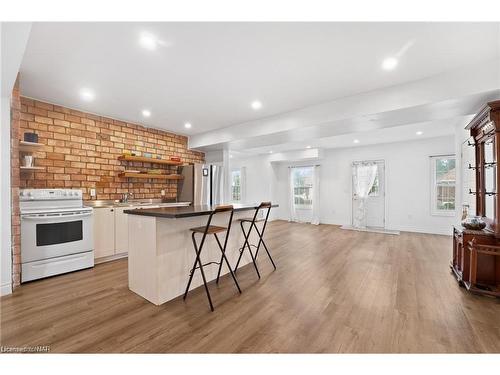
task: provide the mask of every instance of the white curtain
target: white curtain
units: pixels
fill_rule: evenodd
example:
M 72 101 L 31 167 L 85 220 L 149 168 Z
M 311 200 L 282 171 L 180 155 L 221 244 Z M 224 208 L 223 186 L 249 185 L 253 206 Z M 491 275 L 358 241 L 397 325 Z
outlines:
M 289 209 L 290 213 L 289 217 L 289 221 L 297 221 L 297 215 L 296 208 L 294 203 L 295 195 L 294 189 L 293 172 L 293 168 L 289 167 L 288 179 L 289 191 Z
M 374 183 L 377 173 L 377 164 L 372 162 L 367 162 L 363 163 L 353 163 L 353 191 L 355 199 L 358 201 L 358 205 L 353 215 L 353 227 L 360 228 L 366 228 L 366 202 L 369 193 Z
M 312 205 L 312 215 L 311 224 L 319 225 L 320 221 L 320 166 L 316 165 L 313 169 L 313 182 Z

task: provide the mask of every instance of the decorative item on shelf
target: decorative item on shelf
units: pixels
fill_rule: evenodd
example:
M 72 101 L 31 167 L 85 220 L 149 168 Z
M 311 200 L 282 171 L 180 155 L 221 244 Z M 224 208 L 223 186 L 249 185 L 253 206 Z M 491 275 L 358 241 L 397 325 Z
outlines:
M 24 167 L 28 168 L 32 168 L 33 166 L 33 156 L 31 155 L 25 155 L 24 158 Z
M 481 230 L 485 228 L 486 227 L 486 223 L 484 222 L 480 216 L 469 216 L 471 217 L 466 217 L 461 223 L 464 228 L 471 230 Z
M 124 173 L 135 173 L 133 174 L 142 173 L 138 170 L 125 170 Z
M 129 156 L 136 156 L 136 153 L 131 151 L 123 151 L 122 156 L 126 157 Z
M 33 132 L 25 132 L 24 135 L 24 140 L 25 142 L 38 143 L 38 134 L 37 134 Z
M 174 156 L 170 157 L 170 160 L 176 162 L 180 162 L 181 160 L 181 158 L 179 157 Z
M 462 211 L 462 215 L 461 220 L 463 221 L 467 218 L 469 214 L 469 210 L 470 206 L 467 204 L 465 204 L 461 207 L 463 207 Z
M 162 174 L 163 170 L 161 169 L 150 169 L 152 170 L 148 170 L 147 173 L 152 174 L 158 174 L 156 175 Z
M 152 153 L 146 152 L 144 152 L 143 155 L 143 157 L 148 158 L 152 158 Z
M 161 156 L 160 155 L 156 155 L 156 159 L 161 160 Z

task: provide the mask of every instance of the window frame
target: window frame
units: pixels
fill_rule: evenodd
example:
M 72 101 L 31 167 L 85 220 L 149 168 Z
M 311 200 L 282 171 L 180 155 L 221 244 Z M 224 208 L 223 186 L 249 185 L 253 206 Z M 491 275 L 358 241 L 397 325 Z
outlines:
M 303 205 L 295 203 L 295 193 L 292 198 L 293 200 L 293 204 L 296 210 L 312 210 L 313 206 L 313 200 L 312 195 L 310 201 L 312 202 L 308 205 Z M 311 177 L 313 177 L 314 169 L 314 167 L 310 166 L 295 166 L 291 167 L 294 171 L 300 169 L 310 169 L 311 171 Z M 314 187 L 312 183 L 311 185 L 312 194 L 315 194 L 314 193 Z M 300 189 L 300 187 L 304 188 L 308 186 L 298 186 Z M 294 183 L 294 185 L 294 190 L 296 187 Z M 292 173 L 292 178 L 293 176 L 293 171 Z
M 430 208 L 432 216 L 440 216 L 451 217 L 456 215 L 457 211 L 457 202 L 456 198 L 457 190 L 457 182 L 455 176 L 455 181 L 454 185 L 455 189 L 455 194 L 454 198 L 455 208 L 453 209 L 441 210 L 437 208 L 437 200 L 438 196 L 437 191 L 438 188 L 436 172 L 436 161 L 439 159 L 455 159 L 455 171 L 457 168 L 457 159 L 455 154 L 446 154 L 444 155 L 434 155 L 429 157 L 430 161 L 430 186 L 431 190 L 430 199 Z
M 230 174 L 231 178 L 230 181 L 231 191 L 230 189 L 231 197 L 231 202 L 237 203 L 241 203 L 243 198 L 243 192 L 242 173 L 242 168 L 235 168 L 233 169 L 232 169 Z M 233 192 L 233 186 L 237 186 L 233 184 L 233 174 L 236 172 L 240 173 L 239 174 L 239 184 L 240 190 L 239 195 L 240 199 L 235 201 L 234 197 Z

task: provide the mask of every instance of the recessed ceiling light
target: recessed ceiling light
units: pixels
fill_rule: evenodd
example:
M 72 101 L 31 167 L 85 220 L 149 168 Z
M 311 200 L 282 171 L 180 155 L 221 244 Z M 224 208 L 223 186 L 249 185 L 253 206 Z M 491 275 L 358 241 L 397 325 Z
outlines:
M 142 110 L 142 115 L 145 117 L 150 117 L 151 115 L 151 111 L 144 109 L 146 110 Z
M 156 49 L 158 45 L 158 39 L 153 34 L 146 32 L 144 32 L 140 34 L 139 39 L 139 44 L 144 48 L 150 50 L 156 50 Z
M 308 149 L 310 149 L 312 147 L 309 145 L 305 147 Z
M 257 110 L 261 109 L 262 107 L 262 103 L 260 101 L 256 100 L 251 103 L 251 105 L 252 109 Z
M 233 158 L 233 155 L 229 155 L 230 158 Z
M 191 123 L 187 122 L 184 124 L 184 127 L 188 129 L 192 127 Z
M 83 100 L 88 101 L 92 101 L 95 99 L 95 95 L 93 91 L 87 88 L 84 88 L 80 90 L 80 94 Z
M 382 68 L 387 71 L 395 69 L 398 64 L 398 59 L 394 57 L 387 57 L 389 58 L 384 59 L 382 63 Z
M 269 154 L 272 154 L 274 152 L 271 150 L 270 149 Z
M 360 141 L 358 139 L 354 139 L 353 142 L 353 143 L 358 144 Z
M 422 131 L 418 131 L 417 130 L 416 135 L 421 135 L 424 133 Z

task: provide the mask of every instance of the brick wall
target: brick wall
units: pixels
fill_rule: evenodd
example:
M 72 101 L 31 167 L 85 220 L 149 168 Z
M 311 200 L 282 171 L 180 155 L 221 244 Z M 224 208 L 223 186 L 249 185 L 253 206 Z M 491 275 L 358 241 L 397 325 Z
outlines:
M 187 150 L 187 137 L 116 120 L 55 105 L 36 100 L 21 97 L 20 120 L 21 136 L 27 131 L 35 131 L 39 136 L 39 142 L 45 145 L 40 151 L 35 153 L 35 165 L 46 167 L 43 171 L 22 173 L 20 179 L 21 187 L 40 188 L 69 188 L 82 189 L 85 199 L 90 199 L 90 189 L 95 187 L 98 199 L 119 199 L 122 193 L 129 192 L 136 198 L 161 198 L 161 190 L 165 190 L 167 198 L 176 198 L 176 180 L 165 181 L 121 178 L 117 175 L 127 169 L 166 169 L 172 174 L 177 167 L 165 165 L 119 161 L 117 157 L 125 151 L 148 152 L 166 159 L 172 156 L 179 156 L 183 162 L 187 163 L 204 161 L 204 153 Z
M 156 164 L 118 161 L 118 156 L 125 151 L 149 152 L 167 159 L 172 156 L 179 156 L 183 163 L 204 162 L 204 153 L 187 150 L 187 137 L 109 118 L 82 112 L 32 99 L 20 97 L 18 81 L 13 91 L 11 106 L 11 155 L 12 221 L 13 287 L 19 286 L 21 269 L 20 238 L 19 188 L 70 188 L 83 190 L 84 199 L 90 199 L 90 189 L 95 187 L 98 199 L 119 199 L 122 193 L 128 192 L 133 193 L 134 198 L 161 198 L 161 190 L 166 190 L 166 198 L 176 198 L 176 180 L 166 181 L 121 178 L 117 175 L 126 169 L 166 169 L 172 174 L 176 167 Z M 45 167 L 42 171 L 20 173 L 19 141 L 26 131 L 35 131 L 44 146 L 35 153 L 35 165 Z
M 19 86 L 19 76 L 13 90 L 11 100 L 11 242 L 12 264 L 12 284 L 14 288 L 20 284 L 21 263 L 20 248 L 20 220 L 19 197 L 20 178 L 19 161 L 19 148 L 20 126 L 20 107 L 21 109 Z

